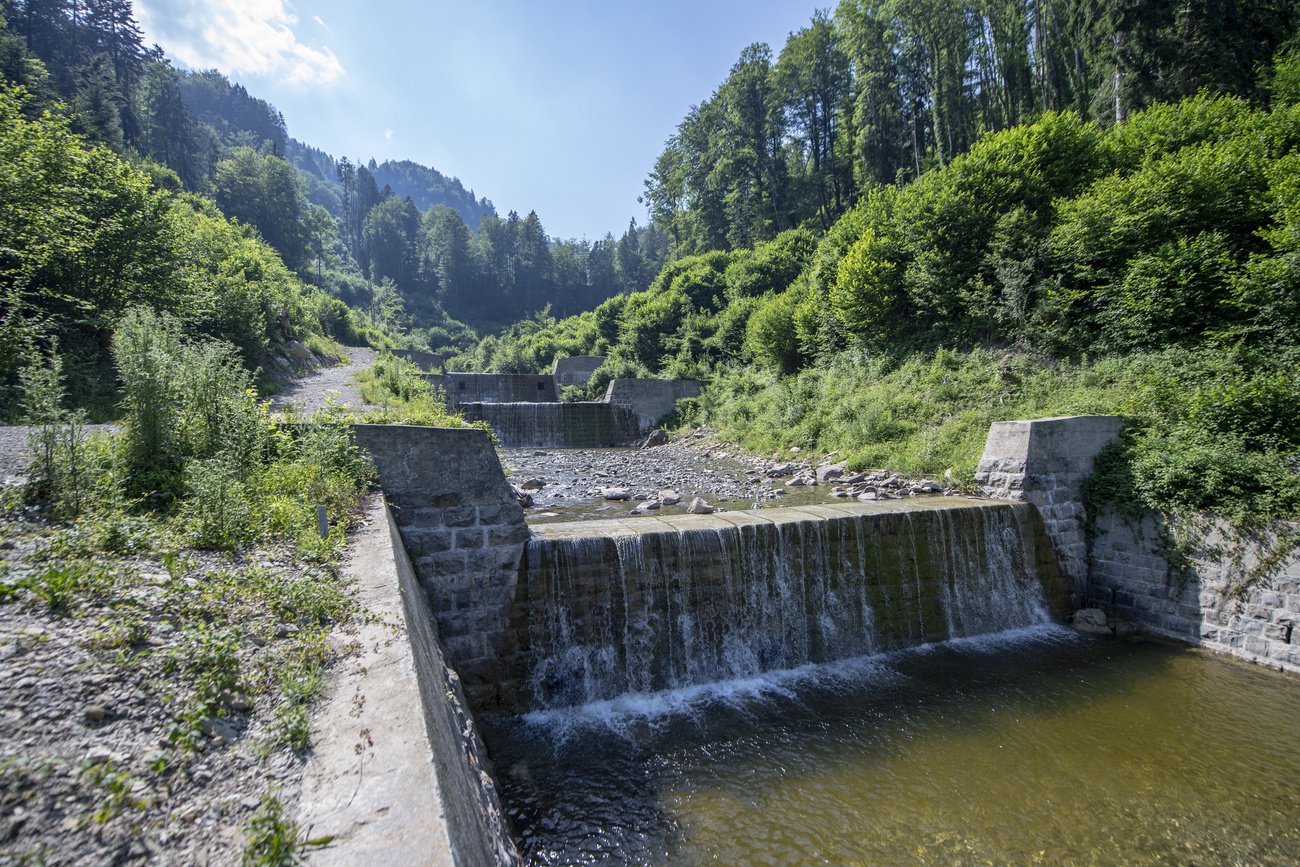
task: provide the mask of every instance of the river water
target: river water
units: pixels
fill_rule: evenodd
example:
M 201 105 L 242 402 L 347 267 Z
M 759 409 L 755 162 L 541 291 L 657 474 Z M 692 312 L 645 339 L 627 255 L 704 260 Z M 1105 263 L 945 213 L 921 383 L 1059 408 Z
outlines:
M 995 864 L 1300 864 L 1300 680 L 1189 648 L 1152 641 L 1089 638 L 1052 625 L 1028 629 L 716 684 L 489 722 L 483 728 L 521 848 L 530 864 L 740 865 Z

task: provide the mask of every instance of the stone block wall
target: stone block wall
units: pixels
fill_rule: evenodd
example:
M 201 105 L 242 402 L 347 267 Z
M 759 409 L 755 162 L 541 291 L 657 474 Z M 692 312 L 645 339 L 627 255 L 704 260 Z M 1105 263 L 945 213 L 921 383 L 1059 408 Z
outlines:
M 1112 416 L 1076 416 L 993 423 L 975 479 L 989 497 L 1030 502 L 1038 507 L 1056 552 L 1060 569 L 1073 583 L 1076 606 L 1082 606 L 1088 589 L 1087 544 L 1084 529 L 1084 512 L 1080 492 L 1083 480 L 1092 473 L 1094 459 L 1101 449 L 1118 438 L 1124 421 Z
M 1174 570 L 1161 554 L 1164 529 L 1156 517 L 1150 516 L 1135 524 L 1109 512 L 1098 517 L 1098 534 L 1093 545 L 1087 603 L 1115 617 L 1156 633 L 1290 671 L 1300 672 L 1300 552 L 1293 552 L 1272 569 L 1261 571 L 1242 594 L 1233 589 L 1259 567 L 1259 544 L 1251 541 L 1242 546 L 1227 540 L 1223 523 L 1213 520 L 1192 545 L 1188 571 Z
M 449 662 L 458 673 L 471 708 L 490 707 L 495 702 L 498 661 L 514 654 L 514 637 L 507 622 L 509 603 L 513 600 L 523 546 L 530 536 L 523 512 L 509 486 L 490 440 L 482 430 L 383 425 L 354 425 L 358 445 L 370 454 L 406 549 L 429 602 Z

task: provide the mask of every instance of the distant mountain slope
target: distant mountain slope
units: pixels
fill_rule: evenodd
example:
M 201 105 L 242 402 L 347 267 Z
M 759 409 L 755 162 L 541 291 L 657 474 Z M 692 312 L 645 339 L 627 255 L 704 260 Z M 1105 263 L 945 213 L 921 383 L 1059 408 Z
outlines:
M 368 167 L 380 188 L 387 184 L 398 198 L 410 197 L 416 206 L 423 212 L 435 205 L 444 205 L 458 211 L 464 221 L 472 230 L 477 228 L 482 217 L 486 215 L 496 216 L 497 212 L 491 202 L 485 198 L 476 199 L 472 190 L 467 191 L 459 179 L 446 177 L 435 169 L 407 160 L 375 164 L 373 160 Z
M 284 155 L 304 179 L 306 196 L 311 203 L 325 207 L 336 219 L 342 215 L 342 191 L 336 174 L 337 162 L 333 155 L 288 136 L 283 116 L 270 103 L 252 96 L 243 86 L 231 82 L 217 70 L 181 73 L 179 84 L 185 99 L 199 120 L 210 128 L 223 149 L 246 145 Z M 456 178 L 450 178 L 435 169 L 407 160 L 377 164 L 372 158 L 367 166 L 380 189 L 387 184 L 399 199 L 410 197 L 422 212 L 438 204 L 456 210 L 470 229 L 475 231 L 483 215 L 497 216 L 495 208 L 487 198 L 478 198 Z

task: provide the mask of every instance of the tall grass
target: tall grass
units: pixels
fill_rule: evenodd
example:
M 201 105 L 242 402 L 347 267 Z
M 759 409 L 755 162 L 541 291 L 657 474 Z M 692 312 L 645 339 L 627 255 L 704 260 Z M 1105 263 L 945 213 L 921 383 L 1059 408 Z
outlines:
M 1010 351 L 932 352 L 892 358 L 845 351 L 822 365 L 789 377 L 739 367 L 720 373 L 685 421 L 707 421 L 730 438 L 755 451 L 785 450 L 792 446 L 823 453 L 838 451 L 854 468 L 879 467 L 915 475 L 950 475 L 970 488 L 991 423 L 999 421 L 1068 415 L 1116 414 L 1129 419 L 1126 465 L 1133 471 L 1127 496 L 1154 510 L 1215 509 L 1232 514 L 1294 519 L 1300 516 L 1300 434 L 1296 434 L 1295 408 L 1300 406 L 1300 375 L 1286 358 L 1258 358 L 1234 349 L 1174 350 L 1067 362 Z M 1247 429 L 1261 432 L 1251 439 L 1240 432 Z

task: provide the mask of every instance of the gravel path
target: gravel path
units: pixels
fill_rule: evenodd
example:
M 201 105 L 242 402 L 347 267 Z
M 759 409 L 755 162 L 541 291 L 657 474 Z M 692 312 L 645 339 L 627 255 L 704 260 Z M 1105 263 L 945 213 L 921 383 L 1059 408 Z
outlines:
M 285 386 L 273 397 L 271 408 L 273 412 L 282 412 L 292 406 L 300 413 L 310 413 L 324 407 L 328 397 L 333 396 L 340 404 L 359 410 L 362 406 L 362 400 L 357 385 L 353 379 L 354 374 L 370 367 L 377 357 L 377 353 L 370 348 L 348 347 L 347 352 L 351 362 L 342 366 L 319 369 L 296 378 Z

